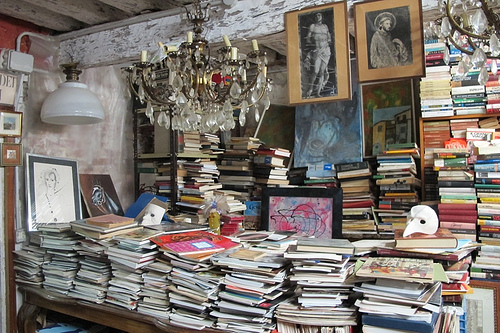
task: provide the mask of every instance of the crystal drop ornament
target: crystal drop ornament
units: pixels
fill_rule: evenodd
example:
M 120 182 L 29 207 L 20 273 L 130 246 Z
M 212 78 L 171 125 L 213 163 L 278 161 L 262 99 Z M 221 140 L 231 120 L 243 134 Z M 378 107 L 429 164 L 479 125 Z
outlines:
M 444 37 L 445 37 L 449 36 L 452 30 L 451 24 L 450 23 L 448 17 L 444 17 L 442 20 L 441 27 L 441 32 Z
M 496 56 L 500 55 L 500 43 L 499 38 L 495 35 L 497 34 L 492 34 L 492 36 L 490 38 L 490 43 L 489 41 L 490 47 L 490 51 L 492 55 L 496 57 Z
M 484 85 L 485 85 L 488 80 L 489 76 L 486 67 L 482 67 L 479 74 L 478 79 L 479 84 Z
M 492 59 L 491 62 L 491 67 L 490 69 L 492 74 L 495 75 L 497 74 L 498 70 L 497 60 L 496 59 Z
M 484 66 L 487 60 L 487 58 L 485 52 L 479 47 L 474 50 L 471 61 L 474 66 L 479 69 L 480 68 Z
M 471 23 L 473 27 L 474 32 L 477 34 L 481 34 L 487 29 L 488 25 L 488 21 L 485 14 L 482 9 L 477 9 L 472 17 L 472 19 Z
M 168 120 L 168 118 L 165 112 L 166 111 L 161 111 L 158 117 L 157 122 L 161 127 L 165 127 L 166 124 Z
M 242 90 L 238 82 L 234 81 L 231 86 L 230 91 L 230 95 L 233 99 L 237 99 L 240 97 Z

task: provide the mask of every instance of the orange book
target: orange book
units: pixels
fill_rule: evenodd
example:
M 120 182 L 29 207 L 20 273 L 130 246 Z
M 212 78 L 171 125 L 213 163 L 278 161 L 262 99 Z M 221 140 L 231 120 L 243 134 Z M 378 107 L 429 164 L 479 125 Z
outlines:
M 112 228 L 125 225 L 134 223 L 135 222 L 133 218 L 121 216 L 114 214 L 108 214 L 94 217 L 90 217 L 86 219 L 86 224 L 102 227 L 108 228 Z
M 453 235 L 449 229 L 443 228 L 439 228 L 434 234 L 415 233 L 403 238 L 404 229 L 395 229 L 395 248 L 448 248 L 452 249 L 457 247 L 458 243 L 457 238 Z

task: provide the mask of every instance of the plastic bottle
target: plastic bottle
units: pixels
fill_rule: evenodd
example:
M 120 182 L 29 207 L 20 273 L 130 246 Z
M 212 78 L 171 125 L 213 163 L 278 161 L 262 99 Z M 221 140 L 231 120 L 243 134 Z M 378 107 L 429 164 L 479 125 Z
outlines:
M 217 204 L 216 202 L 212 202 L 211 208 L 209 212 L 209 218 L 208 216 L 209 222 L 209 227 L 211 231 L 215 234 L 220 235 L 220 215 L 218 211 L 217 210 Z

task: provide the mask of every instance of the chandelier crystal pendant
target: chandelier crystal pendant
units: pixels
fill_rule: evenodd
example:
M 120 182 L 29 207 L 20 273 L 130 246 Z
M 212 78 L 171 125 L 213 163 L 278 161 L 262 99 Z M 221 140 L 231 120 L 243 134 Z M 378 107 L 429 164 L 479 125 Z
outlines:
M 150 54 L 146 51 L 141 52 L 140 61 L 125 69 L 131 89 L 142 103 L 146 103 L 146 114 L 153 124 L 155 111 L 159 111 L 158 124 L 174 130 L 191 131 L 198 130 L 202 132 L 213 133 L 219 130 L 226 131 L 233 129 L 235 125 L 233 110 L 240 109 L 238 121 L 243 127 L 250 109 L 257 119 L 270 105 L 269 93 L 272 88 L 272 82 L 267 76 L 267 59 L 266 52 L 260 50 L 257 40 L 252 40 L 252 51 L 245 55 L 239 53 L 238 47 L 233 47 L 228 37 L 223 35 L 224 46 L 217 50 L 217 55 L 212 57 L 209 43 L 203 36 L 203 23 L 208 21 L 209 4 L 203 8 L 199 0 L 193 3 L 189 10 L 186 6 L 187 17 L 194 27 L 192 31 L 188 31 L 186 41 L 177 46 L 158 43 L 160 49 Z
M 488 79 L 488 72 L 487 68 L 488 58 L 490 61 L 490 69 L 494 75 L 497 70 L 497 61 L 500 57 L 500 43 L 498 37 L 500 33 L 500 20 L 499 15 L 491 8 L 498 8 L 500 4 L 498 0 L 439 0 L 439 9 L 443 13 L 443 17 L 439 20 L 440 24 L 433 26 L 433 33 L 440 38 L 444 38 L 462 53 L 462 59 L 458 66 L 457 79 L 464 78 L 470 70 L 474 67 L 480 71 L 479 82 L 484 85 Z

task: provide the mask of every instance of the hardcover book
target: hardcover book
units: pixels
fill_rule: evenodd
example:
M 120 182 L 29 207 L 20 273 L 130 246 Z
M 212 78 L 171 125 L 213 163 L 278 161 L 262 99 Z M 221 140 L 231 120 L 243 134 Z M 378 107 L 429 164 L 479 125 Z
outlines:
M 438 228 L 435 234 L 431 234 L 415 233 L 405 237 L 403 237 L 404 230 L 400 229 L 395 230 L 394 238 L 395 240 L 395 247 L 398 248 L 454 248 L 457 246 L 458 242 L 455 236 L 451 233 L 449 229 L 442 228 Z
M 108 214 L 92 217 L 87 218 L 86 221 L 87 224 L 92 225 L 108 228 L 112 228 L 114 227 L 126 225 L 134 223 L 134 218 L 127 217 L 121 216 L 114 214 Z
M 410 280 L 424 282 L 432 282 L 433 278 L 433 259 L 390 257 L 369 257 L 356 273 L 356 275 L 361 277 L 382 278 L 389 278 L 399 280 Z
M 299 251 L 317 252 L 328 253 L 350 254 L 354 254 L 355 248 L 349 240 L 345 239 L 332 239 L 306 238 L 304 237 L 297 240 L 297 245 L 296 250 Z

